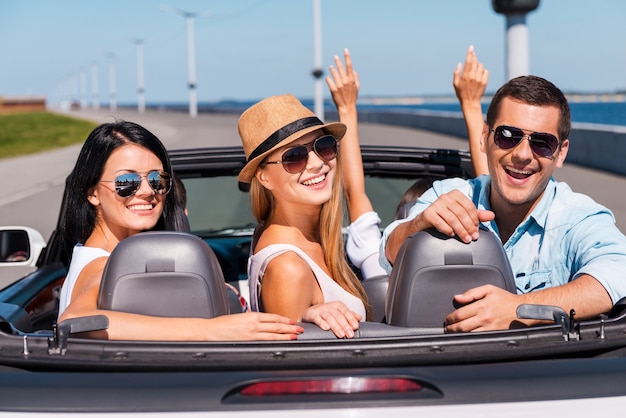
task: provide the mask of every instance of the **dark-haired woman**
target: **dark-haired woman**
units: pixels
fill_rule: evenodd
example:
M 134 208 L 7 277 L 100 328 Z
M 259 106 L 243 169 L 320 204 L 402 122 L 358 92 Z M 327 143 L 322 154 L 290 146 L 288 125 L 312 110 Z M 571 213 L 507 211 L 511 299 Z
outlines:
M 101 124 L 91 133 L 84 144 L 74 168 L 67 180 L 64 197 L 65 213 L 61 221 L 61 232 L 67 246 L 74 246 L 71 264 L 61 292 L 59 320 L 101 314 L 109 318 L 109 328 L 105 331 L 94 332 L 92 337 L 122 340 L 210 340 L 295 339 L 302 329 L 287 318 L 277 315 L 253 313 L 226 315 L 211 319 L 195 318 L 164 318 L 97 309 L 97 300 L 103 271 L 109 255 L 121 240 L 145 230 L 174 230 L 180 212 L 175 208 L 176 183 L 171 180 L 171 167 L 165 148 L 158 138 L 141 126 L 127 121 Z

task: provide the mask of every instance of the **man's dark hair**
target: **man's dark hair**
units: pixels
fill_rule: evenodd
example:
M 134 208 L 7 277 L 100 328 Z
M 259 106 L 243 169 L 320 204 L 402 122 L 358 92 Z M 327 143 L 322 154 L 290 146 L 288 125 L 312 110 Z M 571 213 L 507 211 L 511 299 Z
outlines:
M 569 138 L 571 127 L 571 117 L 569 105 L 563 93 L 551 82 L 543 78 L 530 75 L 517 77 L 512 79 L 499 88 L 493 97 L 491 102 L 487 111 L 487 123 L 490 128 L 494 128 L 494 124 L 499 115 L 502 100 L 507 97 L 513 100 L 537 106 L 557 106 L 560 110 L 560 115 L 558 123 L 558 135 L 560 142 Z

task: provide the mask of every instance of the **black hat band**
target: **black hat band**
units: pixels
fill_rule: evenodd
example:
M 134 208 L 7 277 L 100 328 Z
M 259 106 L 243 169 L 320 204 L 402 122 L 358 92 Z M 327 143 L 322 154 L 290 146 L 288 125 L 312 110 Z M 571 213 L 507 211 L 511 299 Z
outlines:
M 324 124 L 318 117 L 306 117 L 292 122 L 276 131 L 255 148 L 248 158 L 248 162 L 270 150 L 285 139 L 297 132 L 310 127 L 322 125 Z

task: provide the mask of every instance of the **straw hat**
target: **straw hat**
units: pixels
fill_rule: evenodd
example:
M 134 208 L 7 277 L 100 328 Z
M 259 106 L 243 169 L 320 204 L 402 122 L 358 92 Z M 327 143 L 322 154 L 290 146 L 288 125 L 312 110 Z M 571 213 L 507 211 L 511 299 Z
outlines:
M 347 128 L 344 124 L 338 122 L 325 124 L 309 109 L 302 104 L 294 95 L 285 95 L 269 97 L 255 104 L 241 114 L 238 124 L 238 128 L 247 162 L 237 177 L 239 181 L 245 183 L 250 183 L 259 165 L 267 155 L 277 149 L 293 142 L 310 132 L 320 129 L 340 140 L 344 135 Z

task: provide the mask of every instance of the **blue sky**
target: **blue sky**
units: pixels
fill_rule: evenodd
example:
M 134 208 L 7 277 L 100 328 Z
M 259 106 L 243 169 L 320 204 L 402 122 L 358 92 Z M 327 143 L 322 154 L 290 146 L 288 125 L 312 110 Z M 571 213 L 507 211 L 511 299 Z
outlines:
M 187 36 L 185 19 L 163 10 L 163 4 L 202 15 L 195 20 L 197 89 L 199 101 L 215 101 L 227 99 L 254 100 L 274 94 L 292 93 L 302 98 L 313 97 L 313 37 L 312 0 L 0 0 L 0 95 L 46 95 L 50 103 L 58 99 L 61 87 L 84 71 L 91 92 L 91 65 L 98 67 L 98 91 L 102 104 L 108 100 L 109 53 L 115 55 L 118 103 L 136 102 L 137 79 L 135 39 L 143 39 L 146 102 L 187 101 Z M 493 91 L 505 81 L 505 16 L 494 13 L 490 0 L 321 0 L 322 20 L 323 69 L 327 69 L 334 55 L 349 47 L 361 79 L 361 96 L 386 95 L 452 94 L 452 71 L 471 43 L 475 46 L 479 58 L 492 73 L 487 91 Z M 527 16 L 529 32 L 530 72 L 548 78 L 564 90 L 588 92 L 626 90 L 626 0 L 541 0 L 539 8 Z

